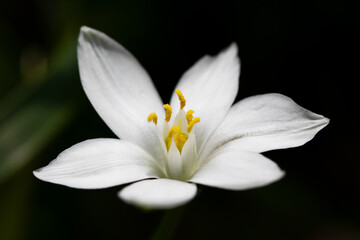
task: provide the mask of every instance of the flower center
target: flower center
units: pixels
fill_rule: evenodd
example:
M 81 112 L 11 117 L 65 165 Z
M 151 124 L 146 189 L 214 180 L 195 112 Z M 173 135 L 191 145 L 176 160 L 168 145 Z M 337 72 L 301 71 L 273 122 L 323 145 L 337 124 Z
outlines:
M 176 117 L 171 128 L 170 129 L 169 122 L 171 120 L 172 112 L 172 107 L 168 104 L 163 105 L 164 109 L 165 109 L 166 113 L 163 132 L 163 137 L 168 153 L 172 143 L 174 142 L 176 146 L 181 154 L 183 147 L 188 139 L 189 135 L 193 128 L 196 123 L 200 122 L 200 118 L 196 117 L 194 119 L 193 115 L 194 111 L 190 109 L 185 114 L 184 110 L 183 110 L 186 104 L 186 100 L 185 98 L 179 89 L 176 89 L 176 93 L 180 102 L 180 109 L 176 116 Z M 153 121 L 156 126 L 157 124 L 157 117 L 156 113 L 151 113 L 148 117 L 149 122 Z

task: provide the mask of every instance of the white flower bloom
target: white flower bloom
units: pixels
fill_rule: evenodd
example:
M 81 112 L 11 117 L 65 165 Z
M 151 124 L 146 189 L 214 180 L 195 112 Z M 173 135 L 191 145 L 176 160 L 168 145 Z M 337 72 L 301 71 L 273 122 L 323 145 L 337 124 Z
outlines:
M 82 27 L 78 42 L 78 58 L 82 85 L 94 108 L 119 139 L 98 139 L 88 140 L 75 145 L 64 151 L 46 167 L 34 171 L 34 175 L 41 180 L 81 189 L 98 189 L 138 181 L 122 189 L 118 194 L 121 199 L 128 203 L 147 208 L 171 208 L 187 203 L 196 195 L 197 190 L 196 183 L 231 190 L 242 190 L 266 185 L 278 180 L 285 174 L 274 162 L 259 154 L 265 151 L 300 146 L 312 139 L 317 132 L 328 124 L 329 120 L 320 115 L 311 112 L 299 106 L 288 97 L 278 94 L 267 94 L 250 97 L 232 105 L 237 93 L 240 68 L 236 43 L 230 46 L 215 57 L 205 56 L 197 62 L 182 76 L 171 99 L 170 104 L 163 104 L 149 76 L 132 54 L 119 44 L 103 33 L 87 27 Z

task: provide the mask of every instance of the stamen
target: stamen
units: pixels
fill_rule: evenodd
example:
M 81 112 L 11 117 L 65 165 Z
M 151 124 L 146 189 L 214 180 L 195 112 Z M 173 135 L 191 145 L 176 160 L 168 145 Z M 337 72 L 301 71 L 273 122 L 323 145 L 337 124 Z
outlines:
M 164 109 L 165 107 L 166 113 L 165 121 L 168 122 L 170 121 L 172 113 L 172 109 L 170 105 L 168 104 L 163 105 Z
M 168 137 L 172 137 L 174 133 L 181 133 L 181 132 L 178 126 L 174 125 L 170 130 L 168 134 Z
M 154 121 L 152 122 L 156 123 L 154 124 L 157 125 L 157 117 L 156 113 L 151 113 L 150 115 L 149 113 L 148 120 L 147 118 L 148 122 Z
M 181 153 L 183 147 L 188 138 L 188 135 L 183 133 L 175 133 L 174 138 L 175 143 L 180 153 Z
M 193 117 L 194 110 L 193 112 L 193 110 L 189 110 L 188 112 L 187 110 L 186 117 L 188 124 L 192 121 Z
M 181 132 L 178 126 L 175 125 L 169 130 L 168 135 L 165 140 L 165 143 L 168 151 L 169 151 L 171 144 L 174 133 L 182 134 L 181 133 Z
M 179 89 L 175 89 L 177 90 L 175 91 L 178 96 L 180 103 L 180 107 L 182 110 L 185 106 L 186 102 L 186 100 L 183 95 Z
M 187 131 L 189 134 L 195 124 L 199 122 L 200 122 L 200 118 L 197 117 L 190 121 L 189 125 L 188 123 Z

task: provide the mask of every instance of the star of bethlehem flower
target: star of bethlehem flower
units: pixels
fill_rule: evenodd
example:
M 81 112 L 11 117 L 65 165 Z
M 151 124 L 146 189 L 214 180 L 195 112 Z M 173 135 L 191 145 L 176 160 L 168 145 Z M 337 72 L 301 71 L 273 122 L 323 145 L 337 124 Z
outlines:
M 169 104 L 163 104 L 148 74 L 131 53 L 105 34 L 87 27 L 82 27 L 78 41 L 78 60 L 82 85 L 90 101 L 98 113 L 119 139 L 92 139 L 77 144 L 64 151 L 48 165 L 35 171 L 34 175 L 41 180 L 80 189 L 99 189 L 134 182 L 120 191 L 118 195 L 124 202 L 147 208 L 157 208 L 164 209 L 179 206 L 188 202 L 197 194 L 197 184 L 232 190 L 243 190 L 267 185 L 280 179 L 284 174 L 278 165 L 259 153 L 270 150 L 294 147 L 302 145 L 313 138 L 318 131 L 328 124 L 328 119 L 302 108 L 289 98 L 280 94 L 266 94 L 249 97 L 232 105 L 238 90 L 240 67 L 236 44 L 232 44 L 215 57 L 205 56 L 195 63 L 181 78 L 176 87 Z

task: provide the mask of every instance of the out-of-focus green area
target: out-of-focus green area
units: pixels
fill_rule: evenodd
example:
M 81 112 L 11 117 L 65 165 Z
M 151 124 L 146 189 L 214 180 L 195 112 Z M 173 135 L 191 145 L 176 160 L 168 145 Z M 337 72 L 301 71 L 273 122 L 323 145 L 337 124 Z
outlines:
M 0 1 L 0 240 L 29 239 L 149 239 L 199 239 L 274 239 L 347 240 L 360 239 L 360 201 L 358 173 L 360 166 L 358 149 L 360 132 L 357 122 L 358 96 L 356 82 L 359 78 L 358 68 L 359 44 L 358 30 L 360 25 L 358 12 L 351 1 L 312 1 L 308 3 L 287 1 L 242 1 L 194 2 L 89 0 L 71 1 L 19 0 L 21 1 Z M 143 212 L 121 202 L 115 195 L 122 187 L 91 191 L 79 190 L 42 182 L 32 175 L 32 171 L 47 164 L 62 151 L 76 143 L 90 138 L 115 137 L 92 108 L 81 87 L 77 66 L 76 50 L 78 31 L 83 24 L 105 32 L 130 50 L 140 61 L 154 80 L 165 103 L 181 74 L 203 55 L 216 53 L 234 41 L 238 44 L 242 70 L 238 100 L 251 95 L 272 92 L 278 92 L 289 96 L 304 107 L 330 118 L 331 122 L 313 141 L 300 148 L 264 153 L 275 161 L 288 173 L 284 179 L 268 187 L 240 192 L 227 191 L 200 186 L 198 197 L 185 207 L 165 213 L 161 211 Z
M 9 16 L 1 20 L 0 27 L 1 34 L 0 43 L 1 52 L 0 61 L 1 84 L 0 89 L 0 144 L 1 148 L 0 157 L 0 183 L 5 181 L 36 157 L 71 121 L 76 115 L 78 105 L 74 88 L 72 83 L 78 78 L 76 72 L 76 37 L 77 31 L 70 22 L 61 26 L 55 40 L 46 42 L 36 35 L 38 30 L 47 26 L 36 25 L 38 21 L 45 21 L 49 28 L 41 34 L 50 34 L 53 19 L 42 16 L 37 16 L 35 11 L 47 10 L 45 9 L 39 9 L 41 2 L 35 3 L 24 3 L 23 8 L 18 9 L 19 13 L 9 12 L 4 14 Z M 16 9 L 10 7 L 9 11 Z
M 42 1 L 22 1 L 16 2 L 1 3 L 0 32 L 0 169 L 0 239 L 25 239 L 30 238 L 26 229 L 32 218 L 28 216 L 32 203 L 32 182 L 29 174 L 41 155 L 52 143 L 74 120 L 80 112 L 77 94 L 79 87 L 74 82 L 78 80 L 76 64 L 76 44 L 77 28 L 70 11 L 67 19 L 62 16 L 54 16 L 51 12 L 62 8 L 76 6 L 70 3 L 65 4 L 55 3 L 57 7 Z

